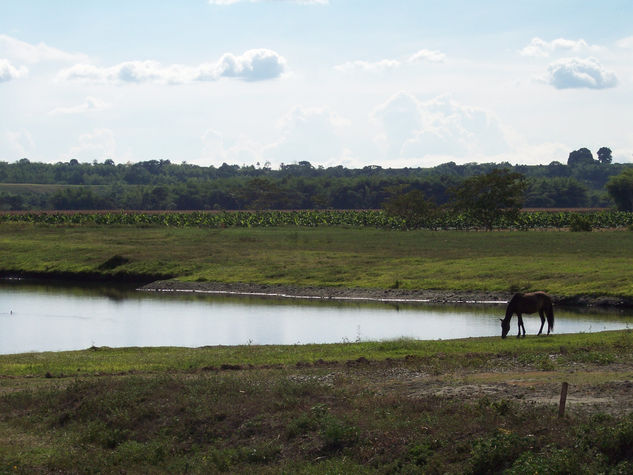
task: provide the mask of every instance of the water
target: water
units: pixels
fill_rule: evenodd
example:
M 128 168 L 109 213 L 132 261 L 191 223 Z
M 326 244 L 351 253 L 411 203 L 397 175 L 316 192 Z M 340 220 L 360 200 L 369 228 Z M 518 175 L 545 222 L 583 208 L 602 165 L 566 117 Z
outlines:
M 0 354 L 85 349 L 91 346 L 127 347 L 132 346 L 173 346 L 196 347 L 208 345 L 332 343 L 393 339 L 403 337 L 428 340 L 500 335 L 500 320 L 506 308 L 502 305 L 473 305 L 467 306 L 365 303 L 353 302 L 341 303 L 185 294 L 142 292 L 127 289 L 41 285 L 3 280 L 0 284 Z M 590 332 L 628 328 L 633 319 L 632 313 L 590 311 L 574 312 L 556 308 L 556 333 Z M 539 316 L 526 316 L 524 320 L 528 334 L 536 334 L 540 325 Z M 516 333 L 516 316 L 512 322 L 510 337 Z

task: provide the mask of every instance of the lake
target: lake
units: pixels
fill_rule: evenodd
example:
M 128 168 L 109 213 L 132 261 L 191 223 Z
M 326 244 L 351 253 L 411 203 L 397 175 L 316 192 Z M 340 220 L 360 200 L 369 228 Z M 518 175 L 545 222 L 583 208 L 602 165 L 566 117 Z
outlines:
M 212 345 L 332 343 L 394 339 L 402 337 L 427 340 L 500 335 L 499 318 L 503 317 L 505 305 L 446 305 L 351 302 L 328 302 L 167 292 L 144 292 L 123 288 L 95 286 L 77 286 L 4 280 L 0 282 L 0 354 L 86 349 L 92 346 L 126 347 L 133 346 L 171 346 L 196 347 Z M 590 332 L 628 328 L 633 319 L 633 312 L 591 310 L 577 311 L 556 307 L 556 333 Z M 541 324 L 537 315 L 523 318 L 528 334 L 535 334 Z M 516 334 L 516 317 L 513 317 L 510 336 Z

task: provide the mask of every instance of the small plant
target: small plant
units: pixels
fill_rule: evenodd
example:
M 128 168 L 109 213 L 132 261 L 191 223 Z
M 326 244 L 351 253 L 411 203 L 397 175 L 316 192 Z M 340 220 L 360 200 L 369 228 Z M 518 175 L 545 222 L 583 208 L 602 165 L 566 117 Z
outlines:
M 488 439 L 482 439 L 476 442 L 472 450 L 472 470 L 474 474 L 488 474 L 499 473 L 513 465 L 515 461 L 529 446 L 527 439 L 512 433 L 498 432 Z

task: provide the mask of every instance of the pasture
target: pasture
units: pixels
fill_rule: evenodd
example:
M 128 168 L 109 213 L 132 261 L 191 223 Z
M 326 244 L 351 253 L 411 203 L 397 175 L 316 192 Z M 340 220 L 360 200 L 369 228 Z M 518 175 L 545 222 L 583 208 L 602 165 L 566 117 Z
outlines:
M 608 333 L 508 339 L 486 338 L 433 342 L 399 341 L 334 345 L 217 347 L 193 349 L 159 348 L 91 348 L 84 351 L 0 356 L 0 470 L 4 473 L 62 472 L 201 473 L 236 472 L 281 473 L 497 473 L 567 473 L 630 472 L 633 425 L 629 404 L 633 340 L 630 331 Z M 565 418 L 558 418 L 558 397 L 563 380 L 570 384 Z
M 493 232 L 416 230 L 405 232 L 367 227 L 343 227 L 323 226 L 312 228 L 289 226 L 242 228 L 238 227 L 216 228 L 162 226 L 71 224 L 53 225 L 5 222 L 1 225 L 0 246 L 0 272 L 5 275 L 22 273 L 69 277 L 149 280 L 161 277 L 187 281 L 378 289 L 426 289 L 512 293 L 516 291 L 542 290 L 557 296 L 600 295 L 633 298 L 633 233 L 624 229 L 574 233 L 565 231 L 497 231 Z

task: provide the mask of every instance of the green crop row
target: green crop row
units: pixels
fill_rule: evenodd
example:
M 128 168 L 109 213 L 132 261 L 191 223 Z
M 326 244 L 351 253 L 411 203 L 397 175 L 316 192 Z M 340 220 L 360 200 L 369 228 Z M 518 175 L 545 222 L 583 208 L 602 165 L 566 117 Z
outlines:
M 416 218 L 414 222 L 401 217 L 390 216 L 380 210 L 307 211 L 253 211 L 211 212 L 163 212 L 155 213 L 133 212 L 79 213 L 57 213 L 37 212 L 0 214 L 0 222 L 21 222 L 57 225 L 64 224 L 167 226 L 180 227 L 208 227 L 212 228 L 233 227 L 255 227 L 298 226 L 305 227 L 328 226 L 372 227 L 394 229 L 477 229 L 482 227 L 476 219 L 464 213 L 445 213 L 435 216 Z M 613 228 L 633 226 L 633 213 L 617 211 L 579 212 L 564 211 L 560 212 L 530 211 L 521 213 L 515 218 L 500 217 L 495 224 L 495 228 L 504 229 L 542 229 L 551 228 L 558 229 L 571 227 L 580 221 L 591 228 Z

